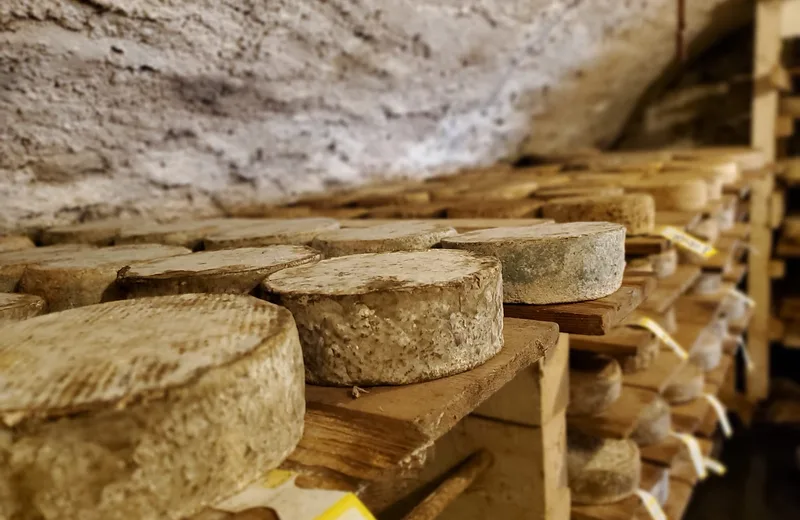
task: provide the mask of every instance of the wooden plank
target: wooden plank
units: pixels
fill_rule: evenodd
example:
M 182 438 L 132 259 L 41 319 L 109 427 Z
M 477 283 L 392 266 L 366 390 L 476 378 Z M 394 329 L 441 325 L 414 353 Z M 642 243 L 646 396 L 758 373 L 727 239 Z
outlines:
M 750 235 L 750 224 L 746 222 L 735 222 L 731 228 L 720 232 L 721 236 L 741 240 L 747 240 Z
M 698 483 L 699 478 L 687 450 L 682 449 L 678 456 L 675 457 L 670 467 L 670 479 L 677 480 L 693 486 Z M 701 453 L 706 457 L 710 457 L 715 443 L 708 439 L 698 438 L 697 440 Z
M 629 437 L 638 422 L 643 410 L 655 400 L 658 394 L 655 392 L 635 387 L 623 386 L 620 397 L 603 412 L 593 416 L 567 417 L 568 427 L 577 429 L 586 433 L 603 437 L 620 439 Z
M 570 335 L 570 345 L 572 349 L 606 354 L 613 357 L 622 356 L 635 356 L 643 348 L 652 342 L 655 336 L 646 329 L 624 326 L 613 328 L 607 335 L 580 335 L 574 334 Z
M 686 229 L 695 226 L 702 220 L 704 211 L 692 212 L 666 211 L 658 211 L 656 214 L 656 226 L 673 226 L 682 229 Z
M 790 39 L 800 36 L 800 0 L 783 0 L 779 2 L 781 11 L 780 16 L 780 37 L 784 39 Z
M 800 243 L 791 238 L 781 234 L 776 247 L 776 256 L 787 259 L 800 258 Z
M 686 363 L 671 350 L 667 349 L 663 349 L 658 356 L 647 369 L 633 373 L 623 374 L 623 384 L 627 386 L 635 387 L 655 392 L 660 394 L 666 388 L 670 381 Z
M 740 263 L 735 265 L 727 272 L 723 274 L 723 281 L 738 286 L 744 279 L 747 273 L 747 265 L 744 263 Z
M 664 512 L 669 520 L 682 520 L 693 492 L 694 487 L 680 480 L 674 479 L 670 479 L 670 494 L 666 504 L 663 506 Z
M 597 505 L 573 505 L 570 516 L 571 520 L 643 520 L 651 518 L 637 496 L 631 496 L 617 503 Z M 642 467 L 640 488 L 645 490 L 655 495 L 659 495 L 658 488 L 664 485 L 664 481 L 667 477 L 668 469 L 655 464 L 643 463 Z
M 774 183 L 771 175 L 754 182 L 751 197 L 751 223 L 752 227 L 748 260 L 748 295 L 755 301 L 755 312 L 748 331 L 748 344 L 750 354 L 756 370 L 747 372 L 747 396 L 752 401 L 757 401 L 767 397 L 769 389 L 769 374 L 770 358 L 769 331 L 771 296 L 771 281 L 769 277 L 769 265 L 772 242 L 772 231 L 769 227 L 768 206 L 768 199 Z M 773 4 L 761 2 L 757 6 L 758 11 Z
M 625 248 L 626 255 L 631 256 L 646 256 L 661 253 L 667 250 L 671 247 L 670 243 L 666 238 L 659 236 L 636 236 L 632 237 L 626 237 Z
M 653 292 L 641 306 L 641 310 L 662 314 L 670 308 L 680 296 L 684 294 L 695 282 L 700 275 L 702 270 L 699 266 L 682 264 L 677 267 L 674 274 L 669 277 L 658 280 L 657 286 Z
M 661 443 L 647 446 L 640 447 L 641 456 L 643 460 L 648 462 L 666 467 L 670 467 L 675 459 L 679 455 L 685 450 L 684 445 L 676 438 L 671 436 Z
M 794 132 L 794 126 L 795 118 L 790 115 L 781 114 L 776 118 L 775 135 L 776 138 L 783 138 L 790 137 Z
M 538 305 L 504 304 L 505 317 L 554 322 L 559 325 L 561 332 L 573 334 L 596 335 L 606 334 L 619 325 L 648 297 L 657 284 L 655 278 L 650 276 L 626 278 L 618 291 L 606 297 L 591 301 L 563 304 Z
M 780 259 L 771 259 L 769 263 L 769 275 L 770 279 L 775 280 L 784 278 L 786 274 L 786 262 Z
M 769 77 L 780 65 L 781 37 L 782 17 L 782 2 L 776 1 L 768 1 L 756 3 L 755 26 L 754 61 L 753 74 L 755 78 Z M 751 130 L 751 143 L 753 147 L 762 150 L 765 154 L 768 161 L 773 161 L 775 157 L 775 125 L 778 109 L 778 91 L 770 86 L 765 86 L 756 80 L 752 107 Z
M 741 256 L 743 251 L 741 241 L 734 237 L 721 236 L 715 245 L 718 253 L 704 260 L 701 264 L 703 271 L 720 272 L 724 273 L 729 271 Z

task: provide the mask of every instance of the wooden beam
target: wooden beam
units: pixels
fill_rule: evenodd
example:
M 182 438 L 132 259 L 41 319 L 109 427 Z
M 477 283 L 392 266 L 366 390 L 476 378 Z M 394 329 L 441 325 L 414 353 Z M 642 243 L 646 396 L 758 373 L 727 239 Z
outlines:
M 754 69 L 754 78 L 760 78 L 770 75 L 775 68 L 780 66 L 782 2 L 774 0 L 757 2 L 756 7 Z M 752 145 L 765 153 L 768 161 L 774 161 L 776 154 L 775 134 L 778 105 L 778 90 L 769 85 L 756 82 L 752 108 L 751 137 Z M 793 4 L 798 0 L 792 0 Z
M 784 0 L 781 2 L 775 2 L 780 4 L 781 11 L 780 16 L 780 37 L 784 39 L 794 38 L 800 36 L 800 0 Z

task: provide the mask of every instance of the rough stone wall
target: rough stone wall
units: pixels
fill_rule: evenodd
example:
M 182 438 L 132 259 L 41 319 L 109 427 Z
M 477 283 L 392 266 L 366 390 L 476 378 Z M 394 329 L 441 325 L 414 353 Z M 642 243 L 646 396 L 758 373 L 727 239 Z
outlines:
M 524 151 L 546 153 L 609 143 L 615 138 L 642 93 L 674 57 L 675 0 L 0 0 L 0 225 L 39 224 L 131 212 L 157 215 L 214 214 L 239 203 L 284 197 L 337 184 L 361 182 L 377 176 L 419 176 L 490 162 Z M 688 39 L 734 12 L 753 9 L 746 0 L 687 1 Z

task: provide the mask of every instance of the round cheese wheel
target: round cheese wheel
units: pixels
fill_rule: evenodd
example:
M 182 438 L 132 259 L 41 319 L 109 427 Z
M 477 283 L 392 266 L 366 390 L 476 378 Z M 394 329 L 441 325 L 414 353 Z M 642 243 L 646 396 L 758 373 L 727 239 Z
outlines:
M 641 466 L 639 447 L 631 440 L 604 439 L 587 435 L 569 428 L 567 434 L 568 451 L 567 456 L 568 483 L 573 503 L 590 505 L 614 503 L 629 497 L 639 488 L 641 476 Z
M 665 169 L 691 169 L 712 172 L 719 176 L 725 185 L 732 185 L 739 181 L 741 172 L 737 163 L 730 159 L 708 157 L 710 158 L 676 159 L 671 161 L 665 165 Z
M 136 218 L 129 219 L 114 219 L 94 221 L 69 225 L 57 226 L 44 230 L 41 235 L 41 242 L 45 245 L 68 243 L 90 244 L 97 246 L 105 246 L 112 245 L 122 232 L 127 229 L 149 224 L 147 220 Z
M 605 355 L 582 351 L 575 351 L 570 353 L 569 366 L 569 382 L 570 394 L 567 414 L 572 416 L 593 415 L 600 413 L 619 398 L 622 388 L 622 372 L 617 361 Z
M 661 344 L 659 339 L 653 336 L 651 340 L 639 347 L 635 355 L 626 355 L 614 356 L 619 364 L 624 374 L 634 373 L 647 369 L 657 358 L 660 352 Z
M 544 199 L 549 201 L 555 199 L 594 197 L 609 197 L 620 196 L 624 194 L 624 189 L 616 186 L 579 186 L 571 185 L 569 186 L 558 186 L 547 188 L 541 188 L 534 194 L 537 199 Z
M 327 218 L 305 218 L 307 219 L 267 220 L 229 228 L 220 231 L 209 236 L 204 240 L 205 248 L 209 250 L 227 249 L 243 247 L 259 247 L 283 244 L 308 245 L 320 233 L 340 228 L 338 221 Z
M 674 405 L 689 402 L 702 395 L 704 391 L 705 377 L 703 370 L 693 363 L 687 363 L 669 382 L 663 392 L 663 396 L 669 403 Z
M 502 285 L 499 261 L 490 257 L 477 257 L 465 252 L 433 249 L 426 251 L 351 255 L 324 260 L 316 264 L 290 268 L 271 275 L 264 283 L 295 316 L 303 347 L 307 379 L 309 383 L 331 385 L 371 385 L 415 383 L 459 373 L 481 364 L 496 354 L 502 348 Z
M 537 190 L 539 184 L 535 181 L 529 180 L 507 180 L 498 182 L 498 180 L 491 178 L 486 178 L 477 183 L 459 194 L 459 197 L 469 199 L 494 200 L 509 200 L 526 198 Z
M 692 293 L 702 295 L 715 294 L 721 290 L 723 279 L 722 273 L 716 272 L 703 272 L 697 279 L 692 287 Z
M 118 246 L 78 251 L 49 261 L 27 266 L 19 282 L 19 291 L 45 298 L 49 312 L 54 312 L 123 298 L 123 294 L 117 280 L 118 271 L 135 262 L 191 253 L 188 249 L 182 247 L 151 244 Z
M 723 300 L 720 306 L 720 312 L 728 321 L 737 321 L 743 319 L 747 313 L 748 309 L 747 301 L 742 298 L 737 297 L 733 295 L 727 295 Z
M 263 221 L 254 219 L 209 219 L 203 220 L 178 221 L 165 223 L 149 223 L 123 230 L 115 243 L 120 244 L 143 244 L 147 243 L 171 245 L 186 247 L 190 249 L 198 249 L 202 244 L 204 238 L 209 235 L 225 229 L 257 223 Z
M 723 347 L 723 341 L 727 333 L 727 324 L 720 319 L 707 327 L 699 334 L 690 352 L 690 361 L 706 372 L 713 370 L 718 366 L 722 359 Z
M 0 253 L 12 251 L 16 251 L 35 247 L 35 245 L 29 237 L 24 235 L 6 235 L 0 234 Z
M 618 290 L 621 285 L 625 263 L 624 254 L 625 229 L 619 224 L 592 222 L 564 224 L 546 224 L 524 227 L 486 229 L 446 238 L 442 242 L 442 247 L 468 250 L 481 255 L 498 257 L 503 265 L 503 294 L 505 303 L 545 304 L 584 301 L 604 297 Z
M 702 240 L 714 243 L 718 239 L 720 231 L 718 220 L 709 218 L 701 221 L 689 229 L 689 233 Z
M 90 249 L 90 246 L 66 244 L 64 245 L 59 245 L 25 249 L 16 251 L 11 251 L 0 253 L 0 292 L 8 293 L 16 291 L 21 277 L 27 266 L 60 258 L 60 257 L 73 255 L 76 251 Z
M 0 325 L 16 321 L 21 321 L 42 314 L 45 310 L 45 301 L 37 296 L 22 294 L 4 293 L 0 293 Z
M 736 215 L 737 209 L 735 205 L 731 205 L 731 206 L 723 208 L 719 213 L 717 218 L 718 226 L 720 231 L 726 231 L 731 229 L 735 226 L 736 222 Z
M 741 171 L 756 170 L 765 167 L 768 161 L 765 154 L 760 150 L 747 147 L 708 147 L 674 151 L 672 156 L 676 159 L 681 159 L 685 158 L 690 159 L 723 159 L 735 161 Z
M 601 196 L 596 194 L 591 196 L 553 199 L 542 207 L 542 217 L 551 218 L 558 222 L 580 222 L 584 221 L 601 222 L 612 222 L 624 225 L 629 235 L 651 234 L 655 227 L 655 203 L 652 197 L 646 194 L 635 194 L 612 196 Z
M 365 253 L 374 253 L 404 251 L 417 251 L 429 249 L 441 242 L 442 238 L 456 234 L 455 230 L 444 221 L 440 224 L 436 223 L 412 222 L 400 222 L 381 225 L 365 228 L 346 228 L 325 232 L 317 235 L 311 243 L 312 247 L 322 252 L 326 258 Z
M 467 201 L 448 207 L 446 213 L 448 218 L 515 218 L 534 217 L 538 216 L 542 205 L 540 201 L 529 199 L 519 199 L 517 200 L 504 201 L 489 200 Z
M 659 396 L 647 406 L 642 411 L 635 428 L 631 435 L 631 439 L 640 446 L 646 446 L 663 442 L 669 435 L 672 428 L 670 408 L 667 402 Z
M 674 179 L 669 176 L 664 175 L 653 177 L 624 182 L 623 186 L 627 192 L 638 193 L 648 193 L 653 196 L 657 210 L 662 211 L 698 211 L 704 209 L 708 202 L 708 191 L 706 183 L 703 179 L 694 178 L 690 179 Z
M 231 250 L 207 251 L 134 263 L 118 272 L 118 281 L 127 297 L 140 297 L 170 295 L 190 293 L 234 293 L 245 294 L 254 291 L 267 276 L 282 269 L 317 261 L 321 258 L 319 252 L 303 246 L 279 245 L 262 248 L 243 248 Z
M 17 518 L 104 520 L 122 518 L 183 518 L 234 494 L 276 466 L 294 449 L 302 433 L 305 403 L 301 349 L 292 317 L 285 309 L 248 296 L 192 294 L 106 303 L 43 316 L 5 326 L 0 337 L 0 356 L 6 369 L 0 381 L 0 415 L 6 435 L 0 445 L 0 486 L 7 494 L 2 507 L 6 517 Z
M 648 257 L 653 264 L 654 272 L 659 279 L 671 276 L 676 272 L 678 264 L 679 258 L 678 252 L 676 248 L 671 248 L 661 253 L 653 254 Z

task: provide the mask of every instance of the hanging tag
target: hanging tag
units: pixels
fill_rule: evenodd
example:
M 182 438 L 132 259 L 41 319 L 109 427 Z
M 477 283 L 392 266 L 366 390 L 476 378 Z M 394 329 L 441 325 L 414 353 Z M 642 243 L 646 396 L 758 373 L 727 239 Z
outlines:
M 737 344 L 739 348 L 739 350 L 742 354 L 746 369 L 749 372 L 753 372 L 755 366 L 749 354 L 744 338 L 740 335 L 737 340 Z
M 744 301 L 748 307 L 755 307 L 755 301 L 750 297 L 735 287 L 730 287 L 729 293 L 736 298 Z
M 681 441 L 686 446 L 696 473 L 700 480 L 707 478 L 707 472 L 702 452 L 696 438 L 691 435 L 673 432 L 671 432 L 671 435 Z
M 663 510 L 655 497 L 650 493 L 641 489 L 639 489 L 634 492 L 641 500 L 646 509 L 653 520 L 668 520 Z
M 658 229 L 658 234 L 671 241 L 679 247 L 697 254 L 705 258 L 709 258 L 718 252 L 712 245 L 697 238 L 673 226 L 664 226 Z
M 724 464 L 716 460 L 706 457 L 704 459 L 704 463 L 707 469 L 713 473 L 719 476 L 723 476 L 727 473 L 727 469 Z
M 724 406 L 716 396 L 707 393 L 703 395 L 707 399 L 714 409 L 718 417 L 722 431 L 726 438 L 730 438 L 733 433 L 732 427 L 730 423 Z
M 666 345 L 675 352 L 676 355 L 683 360 L 688 359 L 689 355 L 660 325 L 650 318 L 645 317 L 641 317 L 631 324 L 633 325 L 642 327 L 653 333 L 657 337 Z

